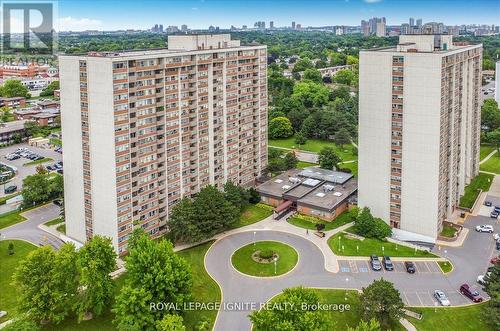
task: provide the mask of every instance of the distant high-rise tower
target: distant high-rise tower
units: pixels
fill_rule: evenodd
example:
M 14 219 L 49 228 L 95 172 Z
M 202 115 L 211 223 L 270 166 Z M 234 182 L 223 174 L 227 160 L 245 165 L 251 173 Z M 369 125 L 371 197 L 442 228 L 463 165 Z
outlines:
M 386 35 L 386 23 L 382 21 L 376 23 L 376 36 L 381 37 L 385 37 Z
M 187 32 L 188 30 L 188 26 L 186 24 L 182 24 L 184 25 L 181 25 L 181 31 L 183 32 Z
M 269 26 L 270 29 L 274 29 L 274 22 L 272 21 L 270 21 Z
M 417 27 L 421 28 L 422 24 L 422 19 L 417 19 L 416 22 Z
M 434 242 L 442 229 L 442 222 L 453 214 L 464 192 L 464 188 L 479 171 L 481 82 L 482 45 L 455 46 L 451 35 L 401 35 L 398 46 L 360 52 L 359 73 L 359 185 L 358 203 L 360 207 L 369 207 L 374 216 L 382 218 L 394 228 L 393 235 L 403 240 Z
M 409 17 L 409 24 L 412 28 L 415 24 L 415 20 L 412 16 L 410 19 Z
M 292 25 L 291 28 L 294 29 L 296 28 L 296 24 L 295 21 L 292 21 Z

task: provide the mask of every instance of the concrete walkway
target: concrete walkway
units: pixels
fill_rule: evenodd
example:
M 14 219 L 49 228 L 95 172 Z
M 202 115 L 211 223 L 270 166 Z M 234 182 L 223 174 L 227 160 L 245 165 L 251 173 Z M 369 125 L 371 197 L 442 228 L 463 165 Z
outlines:
M 496 149 L 493 151 L 482 160 L 478 163 L 481 164 L 482 164 L 489 160 L 491 157 L 497 153 L 497 150 Z

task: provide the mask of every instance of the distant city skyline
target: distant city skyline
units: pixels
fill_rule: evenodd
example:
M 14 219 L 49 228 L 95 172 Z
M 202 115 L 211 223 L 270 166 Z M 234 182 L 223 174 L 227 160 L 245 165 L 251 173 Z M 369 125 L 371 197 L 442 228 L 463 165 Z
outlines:
M 67 0 L 59 0 L 58 5 L 58 31 L 139 29 L 143 30 L 151 28 L 155 24 L 163 24 L 165 28 L 171 25 L 180 26 L 185 24 L 194 29 L 205 29 L 212 25 L 227 29 L 232 25 L 239 27 L 246 25 L 251 28 L 256 21 L 265 21 L 267 27 L 272 20 L 275 27 L 291 26 L 292 20 L 303 26 L 359 25 L 361 20 L 373 17 L 387 17 L 387 25 L 397 25 L 407 22 L 410 17 L 422 18 L 423 22 L 442 22 L 448 25 L 467 24 L 497 24 L 500 2 L 485 0 L 477 0 L 471 5 L 470 1 L 462 0 L 421 1 L 411 0 L 406 1 L 386 0 L 347 0 L 329 1 L 313 0 L 309 1 L 281 0 L 269 2 L 261 0 L 234 1 L 214 0 L 176 1 L 142 1 L 90 0 L 79 2 Z

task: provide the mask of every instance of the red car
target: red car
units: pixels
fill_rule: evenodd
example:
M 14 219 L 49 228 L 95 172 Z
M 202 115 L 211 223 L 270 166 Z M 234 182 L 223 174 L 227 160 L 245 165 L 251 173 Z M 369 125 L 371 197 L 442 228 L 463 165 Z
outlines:
M 476 290 L 471 289 L 469 285 L 467 284 L 463 284 L 460 288 L 460 293 L 472 300 L 474 302 L 481 302 L 484 300 L 483 299 Z
M 500 262 L 500 256 L 498 256 L 493 258 L 490 260 L 491 265 L 492 264 L 499 264 Z

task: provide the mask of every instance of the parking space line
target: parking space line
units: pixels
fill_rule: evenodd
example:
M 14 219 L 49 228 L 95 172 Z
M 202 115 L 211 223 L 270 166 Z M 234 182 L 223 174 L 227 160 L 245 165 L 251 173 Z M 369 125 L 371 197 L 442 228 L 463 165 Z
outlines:
M 418 299 L 421 305 L 423 305 L 423 303 L 418 293 L 419 292 L 415 292 Z
M 403 291 L 404 300 L 406 305 L 409 305 L 409 301 L 407 296 L 405 291 L 404 293 Z

